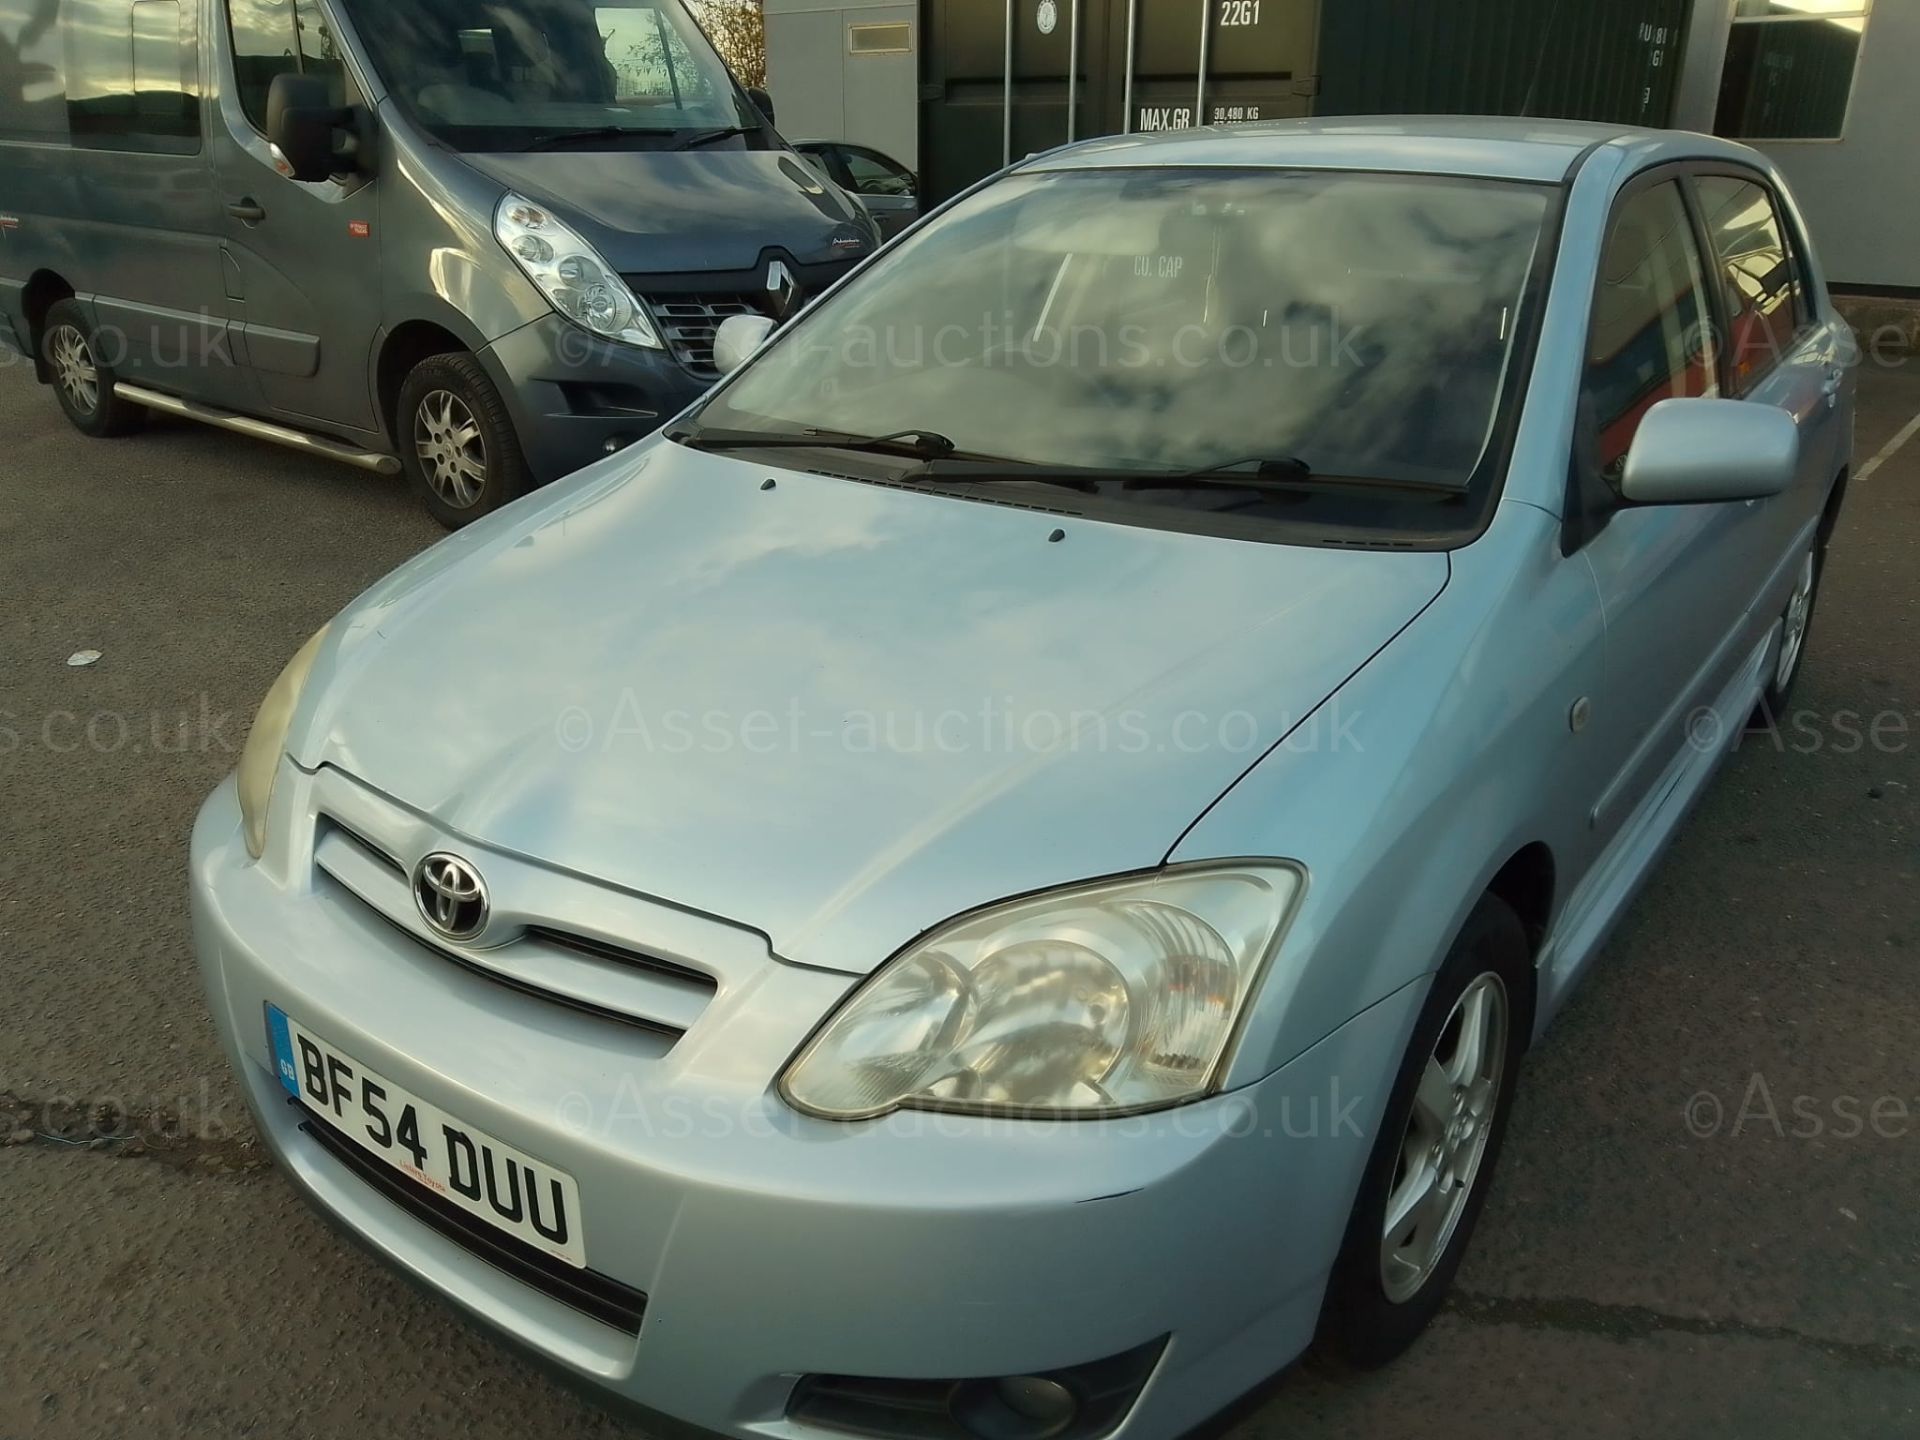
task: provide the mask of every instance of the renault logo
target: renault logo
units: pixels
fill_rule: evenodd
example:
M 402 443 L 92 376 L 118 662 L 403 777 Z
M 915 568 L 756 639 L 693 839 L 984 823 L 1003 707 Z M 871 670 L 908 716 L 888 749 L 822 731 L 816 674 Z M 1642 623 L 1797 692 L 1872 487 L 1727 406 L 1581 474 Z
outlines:
M 799 284 L 784 261 L 776 259 L 769 263 L 766 274 L 765 287 L 777 317 L 783 319 L 791 312 L 799 295 Z
M 486 926 L 490 907 L 485 885 L 476 869 L 463 859 L 445 852 L 436 852 L 425 857 L 415 868 L 413 879 L 414 898 L 421 915 L 435 932 L 451 940 L 464 941 L 478 935 Z

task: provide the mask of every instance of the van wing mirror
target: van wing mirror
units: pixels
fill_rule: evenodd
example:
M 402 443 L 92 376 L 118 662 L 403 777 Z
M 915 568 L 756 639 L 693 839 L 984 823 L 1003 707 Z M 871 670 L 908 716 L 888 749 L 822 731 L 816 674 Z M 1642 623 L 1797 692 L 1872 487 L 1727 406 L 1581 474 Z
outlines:
M 1779 494 L 1792 485 L 1798 472 L 1800 431 L 1791 415 L 1771 404 L 1711 398 L 1673 398 L 1656 403 L 1645 415 L 1629 448 L 1620 482 L 1621 497 L 1633 504 L 1685 504 L 1757 499 Z
M 746 94 L 765 117 L 768 124 L 772 126 L 775 122 L 775 106 L 769 92 L 762 87 L 748 87 Z
M 717 329 L 713 347 L 714 364 L 722 375 L 730 374 L 742 366 L 764 344 L 774 328 L 774 321 L 766 316 L 754 314 L 736 314 L 727 317 Z
M 322 77 L 283 72 L 272 79 L 267 102 L 267 137 L 296 180 L 319 181 L 363 166 L 366 146 L 358 111 L 335 104 L 329 83 Z M 337 148 L 336 141 L 342 131 L 347 132 L 347 143 Z

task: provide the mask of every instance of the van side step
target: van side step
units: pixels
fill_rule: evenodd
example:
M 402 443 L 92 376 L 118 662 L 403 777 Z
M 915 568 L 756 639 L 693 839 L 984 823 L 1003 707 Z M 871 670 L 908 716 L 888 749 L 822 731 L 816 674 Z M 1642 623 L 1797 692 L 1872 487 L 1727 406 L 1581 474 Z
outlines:
M 391 455 L 365 450 L 348 444 L 251 417 L 229 412 L 121 381 L 114 384 L 115 395 L 132 402 L 385 475 L 399 474 L 401 462 Z

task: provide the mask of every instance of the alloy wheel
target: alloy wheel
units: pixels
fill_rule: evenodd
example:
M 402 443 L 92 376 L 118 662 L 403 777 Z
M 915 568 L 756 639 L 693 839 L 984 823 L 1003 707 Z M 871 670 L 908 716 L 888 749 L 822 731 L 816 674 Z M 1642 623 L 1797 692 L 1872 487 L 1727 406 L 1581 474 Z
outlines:
M 1458 999 L 1420 1076 L 1388 1199 L 1380 1249 L 1381 1281 L 1388 1300 L 1401 1304 L 1417 1293 L 1442 1260 L 1479 1177 L 1504 1079 L 1509 1007 L 1506 987 L 1498 975 L 1488 971 L 1473 979 Z
M 1811 549 L 1805 557 L 1782 623 L 1782 635 L 1776 667 L 1774 687 L 1776 692 L 1784 691 L 1792 679 L 1803 650 L 1817 577 L 1816 555 Z
M 468 509 L 480 500 L 487 480 L 487 455 L 485 441 L 478 424 L 466 402 L 450 391 L 438 388 L 422 397 L 415 414 L 415 445 L 429 483 L 442 501 L 456 509 Z
M 76 410 L 90 415 L 99 405 L 99 376 L 87 337 L 73 324 L 60 324 L 49 335 L 48 351 L 56 382 Z

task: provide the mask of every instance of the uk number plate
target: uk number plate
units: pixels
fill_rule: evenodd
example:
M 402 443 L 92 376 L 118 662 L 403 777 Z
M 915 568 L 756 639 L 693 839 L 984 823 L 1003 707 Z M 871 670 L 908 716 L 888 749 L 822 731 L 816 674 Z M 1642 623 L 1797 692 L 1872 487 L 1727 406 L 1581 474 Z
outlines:
M 575 1179 L 460 1120 L 370 1070 L 275 1007 L 268 1006 L 268 1028 L 277 1073 L 284 1088 L 319 1119 L 428 1190 L 479 1219 L 572 1266 L 586 1267 Z

